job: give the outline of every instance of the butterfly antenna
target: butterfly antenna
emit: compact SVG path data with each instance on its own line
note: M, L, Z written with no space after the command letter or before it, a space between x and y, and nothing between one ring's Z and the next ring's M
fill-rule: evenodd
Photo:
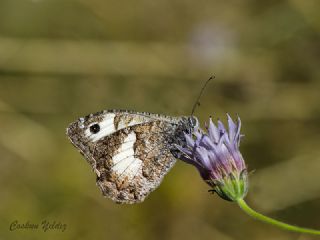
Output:
M196 107L200 105L200 99L205 89L209 82L215 78L215 76L210 76L210 78L206 80L206 82L204 83L198 96L195 103L194 104L192 110L191 115L192 117L195 111Z

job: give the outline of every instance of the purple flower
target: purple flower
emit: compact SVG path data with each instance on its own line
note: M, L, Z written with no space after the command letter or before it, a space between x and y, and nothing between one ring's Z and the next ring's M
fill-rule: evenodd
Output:
M194 129L192 133L190 134L185 133L186 146L176 146L182 153L181 160L193 165L198 169L203 179L213 188L212 191L216 192L221 198L231 201L236 201L245 197L248 190L248 180L246 166L242 156L239 150L240 140L242 136L240 133L241 123L240 118L237 119L237 123L234 122L228 114L228 131L224 126L222 122L218 120L217 127L210 118L208 127L206 125L206 131L204 131L199 127Z

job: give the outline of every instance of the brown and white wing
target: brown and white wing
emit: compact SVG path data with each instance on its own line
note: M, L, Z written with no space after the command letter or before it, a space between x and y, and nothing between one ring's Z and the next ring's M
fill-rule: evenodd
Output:
M157 188L165 174L169 171L176 161L170 152L165 134L166 123L157 120L146 124L141 124L124 129L116 133L116 137L112 135L98 142L96 148L99 150L94 152L93 156L96 160L96 169L98 173L97 182L104 195L109 197L116 202L131 203L142 202L150 192ZM116 141L121 138L121 143Z
M93 115L90 115L71 124L67 130L67 134L72 142L80 151L91 165L97 176L97 183L104 195L119 203L133 203L142 202L149 193L158 187L164 176L174 164L176 160L170 151L172 144L175 140L177 132L179 129L179 118L171 118L163 116L154 115L136 114L124 112L104 112ZM99 124L99 131L92 131L92 126Z

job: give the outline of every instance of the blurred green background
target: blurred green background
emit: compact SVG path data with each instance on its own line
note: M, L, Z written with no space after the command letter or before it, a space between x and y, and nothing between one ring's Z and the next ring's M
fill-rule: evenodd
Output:
M317 239L310 236L286 232L253 220L240 211L236 206L208 193L208 188L193 167L179 162L165 178L162 185L140 205L117 205L102 196L95 184L95 176L86 162L65 137L65 127L72 121L81 116L104 109L128 109L174 115L188 115L203 82L213 73L217 78L206 89L196 113L202 123L211 116L225 120L225 113L242 116L244 137L241 150L250 170L255 170L250 179L250 188L247 200L253 207L277 219L308 227L320 228L320 124L320 13L320 2L316 0L259 1L173 0L156 1L68 0L0 0L0 188L0 239L217 239L221 240L242 239ZM67 225L66 231L18 230L9 232L9 226L13 221L39 223L44 220L60 222Z

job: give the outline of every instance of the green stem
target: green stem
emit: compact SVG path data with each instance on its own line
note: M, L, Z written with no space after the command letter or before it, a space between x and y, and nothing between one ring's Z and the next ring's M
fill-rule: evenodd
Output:
M242 199L238 199L237 202L241 209L249 215L254 218L259 220L276 226L287 230L296 232L313 234L318 235L320 235L320 231L318 230L311 229L299 227L284 223L274 219L268 217L257 212L248 206L246 202Z

